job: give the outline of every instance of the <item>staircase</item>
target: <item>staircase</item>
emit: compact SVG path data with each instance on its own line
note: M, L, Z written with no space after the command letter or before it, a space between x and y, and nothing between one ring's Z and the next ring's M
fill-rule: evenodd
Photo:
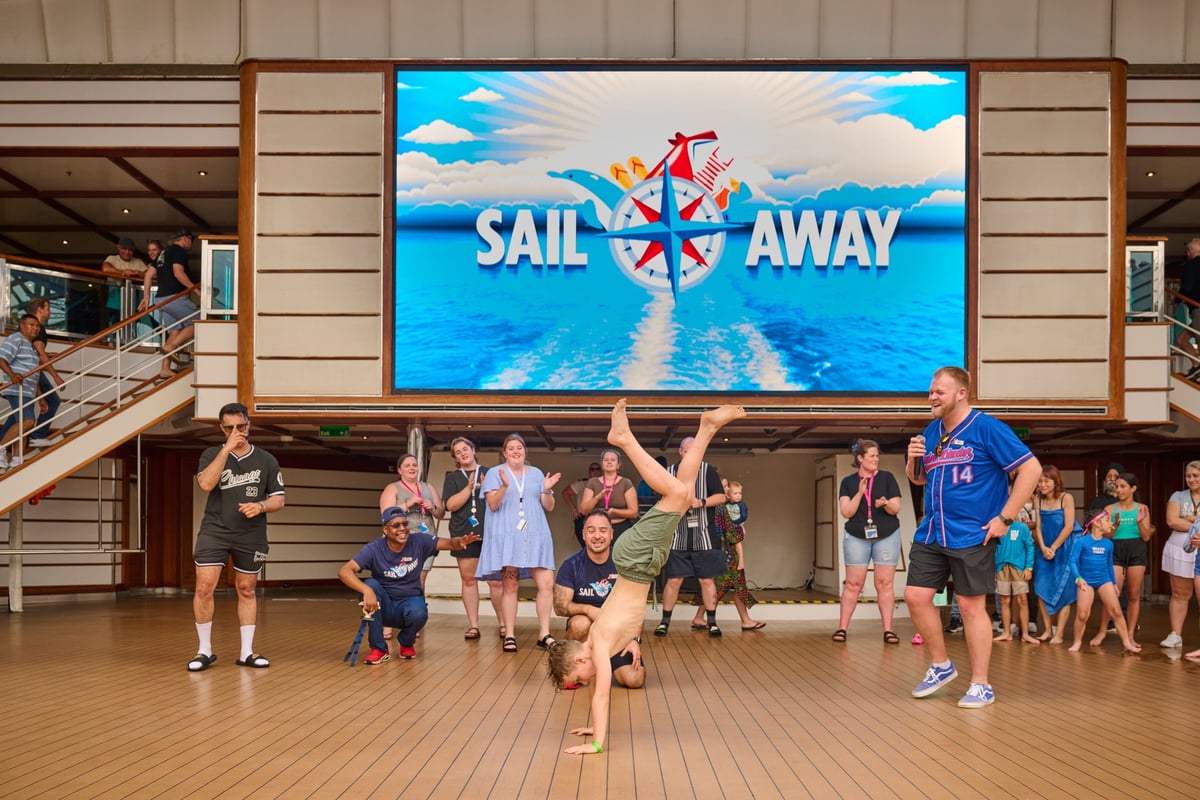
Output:
M194 402L194 391L191 385L192 368L188 367L161 384L149 379L137 380L122 398L122 402L93 415L73 426L75 432L58 439L51 447L26 451L24 463L0 475L0 514L4 514L50 485L60 481L114 448ZM148 358L156 372L159 358L152 354Z

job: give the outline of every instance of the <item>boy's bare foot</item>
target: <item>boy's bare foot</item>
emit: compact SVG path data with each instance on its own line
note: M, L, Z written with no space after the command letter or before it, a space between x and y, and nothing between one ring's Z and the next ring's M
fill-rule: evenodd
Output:
M1135 642L1131 641L1124 644L1124 648L1126 652L1135 653L1140 653L1142 649L1141 645Z
M1008 634L999 634L993 637L993 641L1012 641L1012 636Z
M1184 657L1194 661L1200 661L1200 649L1198 649L1184 654Z
M1051 638L1052 634L1049 630L1038 637L1037 638L1039 642L1047 642Z
M715 430L735 419L746 417L746 411L740 406L727 404L701 413L701 428L709 427Z
M1068 652L1079 652L1081 648L1082 642L1077 640L1072 646L1068 648Z
M611 425L607 440L610 444L622 448L633 439L626 411L627 399L621 398L615 403L611 417Z
M1027 633L1022 635L1021 640L1023 642L1037 645L1042 643L1039 639L1030 635Z
M1089 641L1089 646L1094 648L1095 647L1099 647L1103 642L1106 636L1106 632L1102 630L1101 632L1094 637Z
M1058 636L1054 636L1049 640L1048 644L1064 644L1064 639Z

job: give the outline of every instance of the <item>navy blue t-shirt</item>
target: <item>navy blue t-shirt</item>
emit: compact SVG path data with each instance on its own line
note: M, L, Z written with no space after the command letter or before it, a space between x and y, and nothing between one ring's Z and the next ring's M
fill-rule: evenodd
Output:
M374 578L378 580L389 597L396 600L423 595L420 580L421 564L437 551L437 538L431 535L411 532L403 550L398 553L391 549L385 537L378 538L365 545L353 559L362 569L369 570Z
M573 590L573 602L600 608L617 580L617 571L611 557L603 564L597 564L591 560L585 550L580 550L562 562L556 576L556 584Z

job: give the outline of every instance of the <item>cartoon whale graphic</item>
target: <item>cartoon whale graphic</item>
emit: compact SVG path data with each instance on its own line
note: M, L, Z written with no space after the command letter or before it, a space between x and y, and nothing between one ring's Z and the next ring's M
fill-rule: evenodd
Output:
M571 169L561 172L551 171L547 173L550 177L563 179L572 183L571 190L573 195L582 201L590 202L594 218L585 215L585 222L598 229L607 230L612 214L612 209L624 194L624 189L610 180L596 173L580 169Z

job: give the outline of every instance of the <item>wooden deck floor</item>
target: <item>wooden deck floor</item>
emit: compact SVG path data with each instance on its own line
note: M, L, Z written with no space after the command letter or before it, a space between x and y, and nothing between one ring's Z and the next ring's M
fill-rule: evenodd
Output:
M5 688L0 733L0 798L747 798L1176 798L1197 796L1195 747L1200 703L1200 664L1171 659L1156 644L1165 633L1165 608L1149 608L1141 637L1146 652L1124 657L1114 636L1102 649L1076 655L1052 646L996 645L991 672L998 702L987 710L963 711L954 704L968 684L965 675L942 693L918 702L908 694L927 666L922 648L910 645L911 622L899 620L903 645L884 647L873 607L861 609L844 646L829 642L830 623L773 621L760 633L741 633L731 624L720 641L688 630L684 616L665 640L646 636L647 687L641 691L614 690L610 742L604 755L581 758L561 755L570 728L587 722L587 691L554 693L546 681L532 621L520 620L520 653L504 656L490 624L479 642L463 641L464 616L435 614L413 660L350 668L341 660L357 627L356 609L345 593L270 593L262 599L256 647L274 661L267 671L238 668L234 599L219 596L214 640L220 659L207 673L190 674L183 668L195 645L189 598L142 598L60 605L29 605L23 614L0 616L0 680ZM952 657L966 658L962 635L949 637ZM1185 636L1189 650L1197 645L1194 607Z

